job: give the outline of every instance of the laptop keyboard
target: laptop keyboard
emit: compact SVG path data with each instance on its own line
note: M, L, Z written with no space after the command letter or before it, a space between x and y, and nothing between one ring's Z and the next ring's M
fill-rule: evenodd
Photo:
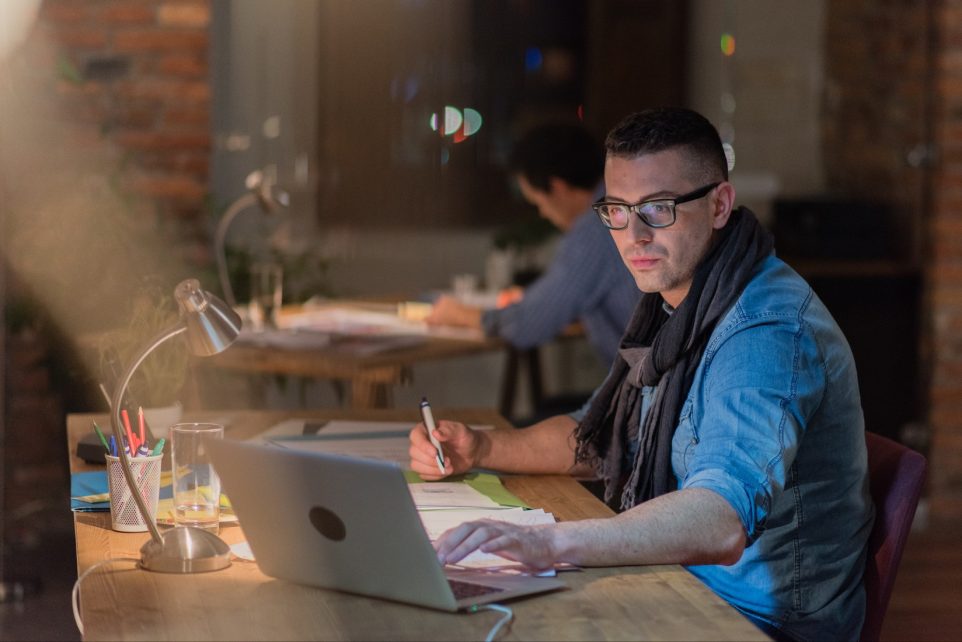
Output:
M458 600L471 597L476 597L493 593L502 592L503 588L461 581L448 578L448 582L456 599Z

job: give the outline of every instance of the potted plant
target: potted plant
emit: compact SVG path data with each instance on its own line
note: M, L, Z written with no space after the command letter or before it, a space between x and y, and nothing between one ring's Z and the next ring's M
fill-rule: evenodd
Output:
M155 437L162 435L168 426L179 421L182 414L181 400L189 371L189 352L175 340L161 345L151 353L137 369L128 386L125 398L125 405L131 413L143 406L146 419ZM147 286L134 300L129 308L129 316L121 327L104 333L98 343L102 381L108 395L112 395L120 377L131 362L159 333L173 326L179 315L171 294L156 286Z
M486 285L488 289L500 289L513 285L525 287L540 275L542 267L539 263L537 253L551 237L557 234L558 230L546 219L539 217L524 217L513 221L497 231L493 239L494 248L487 260L486 271Z

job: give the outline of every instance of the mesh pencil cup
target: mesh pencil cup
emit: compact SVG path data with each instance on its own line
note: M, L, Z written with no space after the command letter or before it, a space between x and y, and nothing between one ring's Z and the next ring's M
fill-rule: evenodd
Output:
M124 476L122 466L118 457L106 455L110 501L111 526L113 530L124 532L142 532L148 530ZM149 511L151 518L155 519L159 497L161 470L163 454L154 456L134 457L129 458L131 471Z

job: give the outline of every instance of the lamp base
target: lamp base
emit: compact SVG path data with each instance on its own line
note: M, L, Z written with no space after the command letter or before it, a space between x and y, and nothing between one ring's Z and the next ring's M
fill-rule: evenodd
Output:
M141 549L141 558L140 567L149 571L186 574L221 570L230 566L231 551L228 545L217 536L200 528L179 526L162 534L160 544L153 539L149 540Z

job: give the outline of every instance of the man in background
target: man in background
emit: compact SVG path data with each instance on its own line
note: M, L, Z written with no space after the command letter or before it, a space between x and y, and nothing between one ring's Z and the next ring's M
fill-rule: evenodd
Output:
M591 209L591 205L600 194L604 162L604 151L583 127L575 125L552 124L538 127L526 134L513 149L509 165L524 198L564 234L553 259L545 272L524 290L519 300L497 309L486 310L463 304L453 296L440 296L426 321L433 324L454 325L482 329L486 335L500 337L519 349L533 348L552 339L571 323L580 321L589 342L606 368L613 362L623 331L639 296L633 280L623 264L608 232Z

